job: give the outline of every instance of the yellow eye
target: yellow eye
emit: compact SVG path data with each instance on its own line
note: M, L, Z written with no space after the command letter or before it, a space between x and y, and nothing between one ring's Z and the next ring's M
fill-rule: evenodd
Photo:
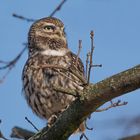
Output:
M43 27L45 28L43 29L48 30L55 30L56 27L52 25L47 25Z

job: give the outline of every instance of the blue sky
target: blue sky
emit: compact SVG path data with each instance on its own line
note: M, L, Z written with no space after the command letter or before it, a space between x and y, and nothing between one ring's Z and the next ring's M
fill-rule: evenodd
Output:
M81 39L83 47L80 56L85 63L86 55L90 48L90 38L89 36L90 30L94 30L95 34L95 50L93 60L95 64L102 64L103 68L95 68L91 76L91 81L95 83L114 74L139 64L140 56L139 57L140 49L140 43L139 39L140 27L140 0L72 0L67 0L67 1L60 11L56 13L55 17L60 18L65 24L69 47L73 52L77 53L78 40ZM0 60L9 61L15 57L23 47L22 43L27 42L27 34L31 23L17 19L12 17L12 14L15 13L29 18L33 18L37 19L48 16L58 4L61 1L57 0L48 1L44 0L40 1L28 0L21 1L17 0L7 1L9 0L1 0L0 9L0 18L1 16L0 29L1 32L0 37L1 44L0 55ZM0 129L6 137L9 137L12 127L16 125L32 130L34 130L30 124L25 121L24 117L27 116L38 128L42 128L45 124L45 122L32 113L31 109L27 105L22 94L21 89L22 89L21 76L23 66L27 58L27 53L26 51L20 60L2 84L0 84L0 118L3 122L0 125ZM115 100L119 99L123 101L128 101L128 105L111 109L107 111L94 114L88 124L95 129L92 131L87 131L87 135L89 139L106 140L104 139L111 140L117 139L123 136L138 133L138 130L134 128L127 133L126 128L123 122L118 122L117 125L112 125L111 122L116 122L114 121L121 118L128 119L140 115L139 105L140 105L139 90L133 92L115 99ZM78 139L78 136L72 136L70 140ZM7 71L0 71L0 78L5 72Z

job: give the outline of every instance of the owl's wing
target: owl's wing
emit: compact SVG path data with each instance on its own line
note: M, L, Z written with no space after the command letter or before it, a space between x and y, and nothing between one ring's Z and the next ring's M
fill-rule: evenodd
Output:
M78 73L83 75L81 76L85 76L84 66L82 60L78 57L77 56L77 55L71 52L70 53L72 60L72 65L74 65L76 68L80 73ZM73 67L74 66L72 66L72 67Z

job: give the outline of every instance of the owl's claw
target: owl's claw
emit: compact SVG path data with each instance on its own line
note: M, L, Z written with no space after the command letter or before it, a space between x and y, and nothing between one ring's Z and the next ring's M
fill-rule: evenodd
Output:
M52 127L52 126L56 121L57 119L62 113L63 112L70 106L68 105L66 106L64 106L66 107L62 109L58 112L54 114L48 119L48 123L47 124L48 128Z
M49 128L54 124L57 119L57 116L56 115L52 115L48 120L48 124L47 125Z

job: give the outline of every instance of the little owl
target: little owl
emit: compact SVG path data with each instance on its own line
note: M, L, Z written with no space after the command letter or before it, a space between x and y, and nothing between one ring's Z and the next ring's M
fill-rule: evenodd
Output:
M29 56L27 61L24 67L22 76L23 82L23 88L26 100L29 105L35 113L39 116L48 120L48 124L53 124L57 117L68 107L71 102L75 100L74 96L62 93L55 90L54 87L61 87L65 89L79 90L83 90L83 83L71 70L75 71L80 75L84 77L84 69L82 61L75 54L71 52L68 48L65 31L64 30L64 25L59 19L52 17L48 17L39 20L34 23L31 27L29 31L28 38L28 44ZM78 128L83 131L84 127L82 123Z

